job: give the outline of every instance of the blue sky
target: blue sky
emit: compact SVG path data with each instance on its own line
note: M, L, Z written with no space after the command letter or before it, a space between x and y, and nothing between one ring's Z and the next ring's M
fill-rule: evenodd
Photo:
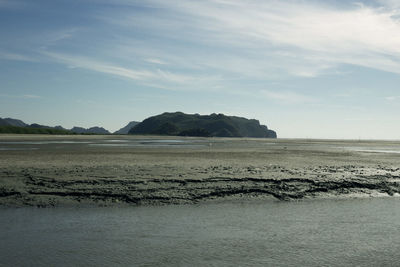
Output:
M226 0L204 0L200 1L156 0L143 1L127 0L34 1L0 0L0 117L11 117L52 126L61 125L67 128L74 126L88 127L98 125L114 131L134 120L140 121L147 117L167 111L179 111L204 114L217 113L255 118L278 132L279 137L298 138L400 139L400 2L392 0L340 1L292 0L288 1Z

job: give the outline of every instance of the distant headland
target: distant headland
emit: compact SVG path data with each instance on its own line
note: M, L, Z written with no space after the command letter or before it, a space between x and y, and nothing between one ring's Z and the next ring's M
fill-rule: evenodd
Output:
M70 134L110 134L110 132L104 128L95 126L90 128L76 127L76 126L71 129L66 129L61 126L55 126L55 127L37 124L38 123L27 124L21 120L9 118L0 118L0 133L19 134L57 134L61 135Z
M198 114L187 114L180 112L173 113L165 113L145 119L145 120L134 127L129 132L129 134L145 134L164 135L187 136L220 137L253 137L276 138L277 136L275 131L270 130L264 125L260 125L259 121L254 119L249 119L233 116L227 116L223 114L200 115Z
M263 125L257 120L240 117L214 113L210 115L188 114L177 112L170 113L166 112L159 115L153 116L146 119L141 122L132 121L113 134L158 135L181 136L214 137L248 137L271 138L277 138L276 132ZM108 130L97 126L89 128L77 127L70 129L66 129L61 126L54 127L36 124L27 124L20 120L9 118L0 119L0 133L35 134L111 134Z

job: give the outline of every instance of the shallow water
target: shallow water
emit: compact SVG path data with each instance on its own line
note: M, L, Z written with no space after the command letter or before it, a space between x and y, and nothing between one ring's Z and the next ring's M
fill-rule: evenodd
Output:
M289 266L396 266L400 261L400 212L398 208L400 198L376 198L374 199L318 200L295 202L252 201L244 202L209 203L195 205L177 205L153 207L107 208L65 208L47 209L25 208L0 210L0 266L110 266L115 265L132 266Z
M82 141L74 141L64 140L60 140L58 141L0 141L0 144L5 145L38 145L57 144L89 144L92 142Z
M226 140L215 138L184 138L168 139L138 138L134 136L130 136L130 138L115 138L111 139L105 138L97 138L77 140L62 139L54 140L4 140L0 141L0 151L19 150L60 150L82 148L110 148L108 149L123 148L131 149L140 148L159 148L190 149L199 149L211 147L219 147L256 148L264 148L270 150L306 150L343 152L344 151L369 154L373 153L396 154L400 154L400 142L396 141L387 142L383 141L368 141L362 142L358 141L350 142L345 140L341 141L329 140L298 140L295 142L289 139L280 139L279 142L271 142L271 139L256 139L248 140L239 138Z
M65 149L65 146L53 146L56 145L67 145L72 146L76 145L98 147L123 147L127 148L138 147L160 147L191 148L195 148L207 146L208 144L204 144L204 141L192 139L188 140L178 139L137 139L134 138L130 139L102 139L87 141L60 140L54 141L0 141L0 150L27 150L48 148L57 149ZM28 147L25 145L31 145Z

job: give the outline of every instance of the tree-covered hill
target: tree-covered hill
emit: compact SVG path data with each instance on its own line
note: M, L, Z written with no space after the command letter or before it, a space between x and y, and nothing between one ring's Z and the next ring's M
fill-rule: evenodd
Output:
M59 129L42 127L38 128L32 127L22 127L6 125L2 125L4 126L0 126L0 133L3 134L58 134L62 135L67 134L75 134L72 132L67 130L63 130Z
M66 129L61 126L55 126L55 127L37 124L38 123L28 124L18 119L6 118L0 118L0 133L15 134L110 134L110 132L105 129L101 127L97 127L97 126L89 128L78 127L74 127L71 129Z
M130 134L143 134L166 135L196 136L213 137L255 137L276 138L277 136L275 131L269 129L264 125L260 125L259 121L254 119L249 119L233 116L227 116L223 114L200 115L198 114L187 114L180 112L173 113L165 113L145 119L144 121L138 124L129 131Z

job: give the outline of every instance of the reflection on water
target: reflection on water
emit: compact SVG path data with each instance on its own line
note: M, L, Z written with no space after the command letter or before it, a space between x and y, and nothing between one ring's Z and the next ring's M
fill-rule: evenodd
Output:
M390 150L374 149L358 149L353 151L361 152L378 153L394 153L396 154L400 153L400 150Z
M258 139L248 140L239 138L229 139L207 138L158 139L146 138L132 138L110 139L104 138L102 139L80 140L66 140L16 141L0 141L0 150L19 150L42 149L54 149L77 148L89 147L116 148L127 148L144 147L155 148L159 147L180 148L199 148L210 147L215 145L221 147L226 146L234 146L238 148L256 148L298 150L338 151L345 151L359 153L400 153L400 142L386 142L382 141L359 143L361 142L319 140L313 141L306 141L280 140L280 142L273 142L269 139Z
M203 147L206 145L197 143L201 140L189 140L167 139L136 139L128 140L104 140L105 143L100 143L90 144L90 146L114 147L185 147L190 148Z
M82 141L73 141L65 140L61 140L59 141L0 141L0 144L11 145L27 145L25 144L32 145L36 145L57 144L88 144L92 142Z
M193 145L189 144L185 145L167 144L158 144L150 143L146 143L144 144L90 144L90 146L107 147L149 147L183 147L190 148L203 147L206 145Z
M0 151L6 151L21 150L35 150L39 148L25 147L20 148L18 147L0 147Z
M190 139L186 140L174 139L110 139L99 139L101 140L85 141L62 140L52 141L0 141L0 145L4 145L0 149L1 150L22 150L41 149L45 145L63 144L70 145L81 145L97 147L162 147L173 147L180 148L178 147L192 148L203 147L207 145L200 143L205 141L201 140ZM26 147L26 145L40 145L36 147L32 148ZM58 149L63 147L51 147Z
M285 266L393 266L400 262L400 238L398 234L400 223L399 198L382 198L378 199L335 200L320 200L296 202L245 202L153 207L109 208L88 208L74 209L70 208L42 209L27 208L17 209L2 209L0 215L0 265L27 266L109 266L113 265L144 266Z
M399 145L393 146L395 145L389 145L385 147L386 146L377 145L379 146L351 146L344 148L350 151L362 152L371 153L393 153L397 154L400 153L400 147Z
M103 140L106 142L131 142L150 143L184 143L195 142L198 140L186 140L168 139L140 139L126 140L128 139L120 140L115 139L113 140Z

